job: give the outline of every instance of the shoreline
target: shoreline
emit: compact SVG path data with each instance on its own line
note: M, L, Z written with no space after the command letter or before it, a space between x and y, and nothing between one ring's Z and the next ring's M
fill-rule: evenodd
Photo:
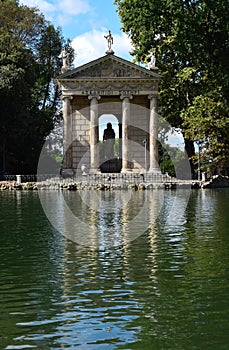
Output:
M66 190L70 191L83 190L98 190L102 191L113 190L145 190L160 189L171 190L185 188L197 189L218 188L229 188L229 177L217 175L212 177L209 181L187 180L179 180L175 179L167 181L158 181L152 182L148 181L136 182L132 180L119 181L117 182L108 177L102 181L96 180L92 181L88 181L84 179L80 181L74 181L70 179L63 179L62 181L53 179L48 180L39 182L30 182L4 181L0 181L0 191L4 191L8 190L12 191L17 190L29 191L44 190Z

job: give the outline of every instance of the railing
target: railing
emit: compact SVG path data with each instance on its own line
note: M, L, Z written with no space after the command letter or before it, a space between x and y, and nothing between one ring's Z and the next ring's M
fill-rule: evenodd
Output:
M116 173L103 173L99 174L95 174L64 176L53 174L48 174L18 175L0 175L0 181L12 181L24 183L29 182L82 182L91 184L100 183L108 183L121 184L125 183L127 184L134 183L138 184L143 183L171 183L180 182L177 179L166 174L156 173L157 174L141 173L130 173L126 174Z
M48 175L40 176L39 174L39 176L35 174L31 175L10 175L6 174L8 175L0 175L0 181L5 181L9 182L14 181L18 182L19 178L21 180L19 181L23 183L30 182L45 181ZM51 175L52 177L55 175ZM42 178L43 176L43 180Z

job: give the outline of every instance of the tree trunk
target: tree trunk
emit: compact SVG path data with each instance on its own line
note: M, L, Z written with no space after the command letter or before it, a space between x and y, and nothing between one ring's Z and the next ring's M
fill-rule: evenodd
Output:
M197 167L194 163L193 165L192 157L195 155L195 151L194 142L189 140L185 139L185 150L189 159L190 163L191 172L192 176L192 179L195 179L197 174L196 169L197 171Z

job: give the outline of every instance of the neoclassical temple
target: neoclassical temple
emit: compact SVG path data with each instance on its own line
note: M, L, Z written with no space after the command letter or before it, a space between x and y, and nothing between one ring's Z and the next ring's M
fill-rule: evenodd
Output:
M152 173L161 171L158 164L158 147L157 143L158 129L157 101L158 97L158 85L161 79L155 66L155 56L151 55L151 60L146 68L137 65L115 55L111 47L112 42L108 36L108 49L104 56L74 69L70 69L66 52L62 54L63 62L62 73L57 79L62 91L64 134L64 158L63 171L67 173L82 173L82 166L87 169L87 173L114 172L120 172L124 173L133 172L139 173L145 171ZM118 153L110 159L105 159L102 150L106 150L106 143L99 141L99 120L102 115L112 115L117 118L118 128L116 135L118 139Z

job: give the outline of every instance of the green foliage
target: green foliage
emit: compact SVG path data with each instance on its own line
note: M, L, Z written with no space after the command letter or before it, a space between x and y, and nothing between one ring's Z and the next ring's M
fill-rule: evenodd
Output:
M164 78L160 88L159 112L172 126L181 128L185 136L188 154L191 158L194 154L192 143L194 139L190 130L192 123L198 124L201 118L201 108L197 101L198 96L213 98L216 104L221 104L219 113L214 110L213 118L215 130L219 135L224 127L224 120L229 116L226 107L228 103L229 80L228 59L229 54L228 43L229 24L228 20L229 14L228 0L118 0L114 0L123 25L123 30L128 34L132 41L135 61L146 62L148 53L152 48L156 48L157 65ZM224 147L219 146L217 159L223 158L229 162L226 147L228 136L222 138ZM207 138L209 130L208 122L204 115L202 127ZM208 151L214 159L216 150L210 142ZM194 122L195 108L198 118ZM224 110L222 119L221 109Z
M179 169L179 165L182 161L185 153L178 148L176 147L171 147L171 146L160 143L159 144L159 163L162 173L166 173L172 177L176 177L176 169Z
M114 149L114 155L119 155L119 145L121 141L119 138L115 138Z
M24 5L20 6L17 1L0 1L0 8L0 108L0 171L5 171L9 173L35 173L39 155L45 139L53 128L55 122L61 117L59 105L60 103L60 91L54 79L59 73L61 69L61 61L58 57L62 49L70 41L65 42L62 36L59 28L55 29L51 23L45 20L44 16L35 8L30 8Z
M223 172L228 168L229 150L229 137L228 139L229 131L228 106L225 106L223 102L207 96L199 95L194 100L192 105L181 113L184 120L183 124L186 130L186 135L193 140L198 141L201 147L201 155L202 161L201 161L203 170L209 172L214 172L217 168L219 172ZM197 162L196 156L193 161ZM204 161L208 159L208 162Z
M10 4L10 2L15 4L18 5L19 1L20 0L1 0L1 2L9 2Z

